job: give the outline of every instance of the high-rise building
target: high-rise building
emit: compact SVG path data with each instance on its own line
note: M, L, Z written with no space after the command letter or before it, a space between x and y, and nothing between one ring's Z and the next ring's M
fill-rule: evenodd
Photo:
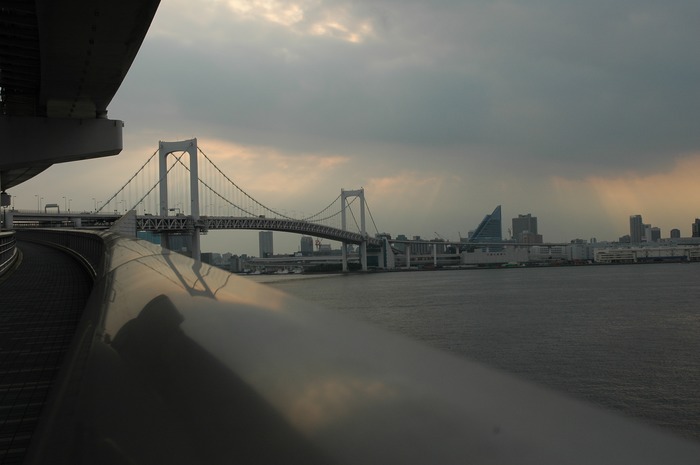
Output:
M309 256L313 255L313 238L309 236L303 236L301 237L300 248L301 254L304 256Z
M502 242L501 215L501 205L498 205L490 215L486 215L482 221L469 237L469 242L479 242L483 243L494 242Z
M512 232L514 236L521 233L525 232L538 233L537 228L537 217L533 217L530 213L524 215L520 213L517 218L512 218Z
M634 244L638 244L642 242L642 238L644 237L644 226L643 221L641 215L631 215L630 218L630 242Z
M661 231L659 227L651 227L650 231L651 233L651 242L659 242L661 238Z
M274 252L273 251L273 231L259 231L259 257L261 258L272 257Z
M681 237L681 233L679 229L675 228L670 230L670 238L679 238Z
M700 219L696 218L694 222L691 226L692 232L692 237L700 237Z
M538 234L537 227L537 218L528 213L524 215L519 214L517 218L512 218L512 233L514 241L521 243L542 243L542 236Z

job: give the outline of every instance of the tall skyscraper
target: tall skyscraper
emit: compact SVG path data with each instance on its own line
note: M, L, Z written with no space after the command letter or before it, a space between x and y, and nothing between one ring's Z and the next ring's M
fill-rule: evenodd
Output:
M521 243L542 243L542 236L538 234L537 227L537 218L528 213L524 215L519 214L517 218L512 218L512 236L515 241Z
M494 242L502 242L501 213L501 205L498 205L490 215L486 215L482 221L474 231L469 238L469 242L479 242L483 243Z
M272 257L274 252L273 251L273 231L259 231L259 257L261 258Z
M644 236L644 226L643 221L641 215L631 215L630 218L630 242L633 244L637 244L641 243Z
M659 227L651 227L650 231L651 233L651 242L659 242L661 238L661 231Z
M681 233L679 229L675 228L670 230L670 238L679 238L681 237Z
M313 255L313 238L309 236L303 236L301 237L300 246L300 250L303 256L309 256Z
M691 226L692 232L692 237L700 237L700 219L696 218L694 222Z

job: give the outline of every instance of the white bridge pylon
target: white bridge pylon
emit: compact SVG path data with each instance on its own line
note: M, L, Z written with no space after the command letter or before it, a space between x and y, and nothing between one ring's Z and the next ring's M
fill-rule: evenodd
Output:
M349 207L347 203L348 198L358 197L360 200L360 232L363 238L360 247L360 255L362 270L367 272L367 237L365 221L365 204L364 189L362 188L356 190L349 190L341 189L341 220L342 230L347 231L346 212ZM348 272L347 253L347 242L342 242L342 268L343 272Z
M167 157L174 152L188 152L190 159L190 214L195 225L192 234L192 257L198 264L201 260L200 230L197 225L199 218L199 187L197 154L197 138L188 140L171 142L159 141L159 176L160 182L159 187L160 211L160 215L164 217L168 215L169 210L168 201L168 187L167 176L168 172L167 161ZM170 246L167 234L163 234L162 239L166 248Z

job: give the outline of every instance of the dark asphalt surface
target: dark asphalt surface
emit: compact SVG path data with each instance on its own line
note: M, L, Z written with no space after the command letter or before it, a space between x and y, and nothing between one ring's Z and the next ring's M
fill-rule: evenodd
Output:
M92 287L92 279L78 262L69 255L47 246L26 242L17 242L22 254L20 265L0 280L0 464L21 464L41 411L64 356L70 344Z

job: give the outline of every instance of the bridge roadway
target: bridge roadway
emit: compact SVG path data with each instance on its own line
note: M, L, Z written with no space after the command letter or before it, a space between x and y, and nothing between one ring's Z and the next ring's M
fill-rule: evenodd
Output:
M357 233L307 221L281 218L249 217L233 217L201 216L196 222L189 216L184 215L170 216L138 215L136 219L136 230L142 231L184 233L191 232L198 227L202 233L211 230L239 229L254 230L269 230L301 234L349 243L360 244L365 238L368 245L381 246L382 240ZM98 214L86 212L78 213L49 213L23 212L15 210L6 212L9 227L47 227L58 226L97 229L107 229L123 215L119 214Z

